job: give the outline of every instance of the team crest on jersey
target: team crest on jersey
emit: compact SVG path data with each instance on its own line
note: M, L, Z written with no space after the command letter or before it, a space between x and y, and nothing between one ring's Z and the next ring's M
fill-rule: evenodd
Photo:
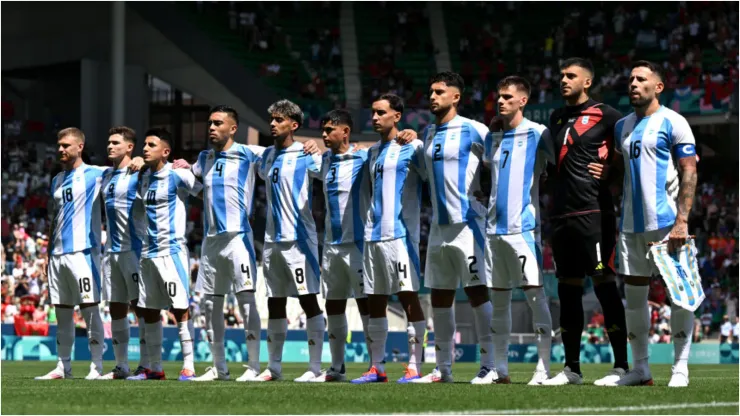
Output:
M524 142L521 140L519 141L518 141L517 145L519 146L517 147L522 147Z
M584 116L581 121L582 124L584 125L588 124L589 118L589 116Z
M453 133L450 137L450 140L453 141L457 139L457 136L454 134Z
M286 161L286 165L291 166L293 164L293 160L292 159L289 159Z

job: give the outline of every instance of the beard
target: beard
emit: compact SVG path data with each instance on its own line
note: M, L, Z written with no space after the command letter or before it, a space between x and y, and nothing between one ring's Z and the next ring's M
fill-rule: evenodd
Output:
M652 98L640 97L636 98L630 97L630 102L631 106L636 107L644 107L650 104L653 100Z

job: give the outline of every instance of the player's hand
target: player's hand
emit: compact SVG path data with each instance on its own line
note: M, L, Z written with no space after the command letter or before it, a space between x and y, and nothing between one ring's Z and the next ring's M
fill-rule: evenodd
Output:
M588 170L592 177L598 180L603 180L607 178L609 169L608 165L599 163L588 163Z
M414 130L410 129L405 129L401 131L400 131L396 139L397 143L403 145L411 143L413 140L417 139L417 134Z
M678 199L679 181L678 171L675 169L673 169L668 172L666 179L666 190L669 195L674 201Z
M500 132L503 130L504 126L504 120L502 116L498 115L493 117L493 118L489 124L489 131L492 132Z
M486 195L480 190L478 190L474 192L474 195L478 201L484 204L486 204L488 199Z
M190 169L190 165L186 160L182 159L176 159L173 163L173 169Z
M667 248L669 253L677 253L680 249L686 242L689 237L688 232L688 227L686 221L676 221L669 235L668 239Z
M321 151L315 140L307 140L303 143L304 145L304 153L307 154L319 154L322 152Z
M136 156L138 157L133 158L128 167L130 173L134 173L140 171L145 165L143 158L139 156Z

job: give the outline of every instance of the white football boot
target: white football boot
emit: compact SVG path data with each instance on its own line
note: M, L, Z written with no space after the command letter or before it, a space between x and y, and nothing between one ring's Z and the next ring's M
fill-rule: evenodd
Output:
M259 377L259 373L252 368L247 365L243 365L246 369L243 375L237 378L236 381L239 382L250 382L261 381L256 379Z
M84 378L87 380L93 380L102 379L103 374L101 370L94 364L96 363L91 363L90 367L90 371L86 377Z
M614 383L604 385L609 386L652 386L654 383L651 375L648 369L646 373L643 369L632 369L625 374L620 380Z
M60 362L55 368L45 375L41 376L35 377L35 380L44 380L65 379L72 379L74 378L72 374L71 368L67 371L65 371L63 366Z
M347 379L346 374L336 370L334 368L330 368L327 370L322 372L318 377L314 378L311 382L321 383L322 382L345 382Z
M535 371L532 378L531 379L528 384L529 385L531 386L536 385L541 385L545 380L549 379L549 374L547 371L541 370L539 371Z
M277 381L282 380L282 374L273 372L273 371L269 369L269 368L265 370L260 374L253 380L251 381L260 382Z
M307 382L312 382L317 378L321 376L321 373L317 374L310 370L308 370L302 375L294 380L294 382L304 383Z
M490 369L486 367L481 367L478 374L475 378L471 380L471 384L494 384L494 381L499 378L495 369Z
M593 384L597 386L604 386L613 385L617 383L623 377L628 373L623 368L614 368L608 372L605 376L593 382Z
M219 372L216 367L208 367L202 375L193 379L192 381L213 381L217 380L226 381L230 380L230 372L223 373Z
M688 372L685 372L678 370L674 367L672 367L672 376L668 384L668 387L688 387L689 383Z
M98 378L100 380L108 380L121 379L125 379L131 375L129 370L124 369L118 366L116 366L112 371Z
M541 382L541 385L546 386L558 386L570 384L579 385L583 384L583 377L577 373L571 371L571 370L567 365L563 370L554 377Z
M437 367L432 372L418 379L411 380L410 382L413 383L425 384L434 383L454 383L454 380L451 374L442 374Z

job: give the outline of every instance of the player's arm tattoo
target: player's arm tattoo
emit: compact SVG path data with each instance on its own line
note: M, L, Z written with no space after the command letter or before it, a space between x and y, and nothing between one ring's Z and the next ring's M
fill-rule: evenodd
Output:
M678 211L677 216L677 221L687 222L693 203L695 197L697 182L696 158L692 156L680 158L679 161L680 180L679 189L679 194L677 204Z

